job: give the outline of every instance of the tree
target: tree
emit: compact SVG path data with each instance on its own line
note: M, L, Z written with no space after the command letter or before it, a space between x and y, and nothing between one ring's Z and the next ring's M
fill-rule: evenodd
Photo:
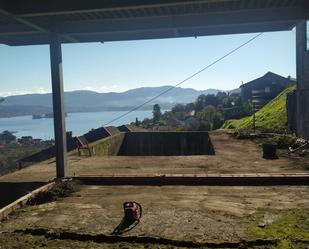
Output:
M208 128L209 126L209 130L218 129L222 124L222 119L223 121L222 115L221 113L217 111L217 110L214 106L208 105L210 106L206 106L201 112L200 111L197 115L201 122L202 124L203 122L204 126Z
M16 136L14 135L10 132L6 130L7 131L2 131L4 132L0 133L0 141L4 141L6 143L10 143L12 141L16 141Z
M193 112L191 111L195 110L195 104L193 103L188 103L185 107L185 111L188 112Z
M137 117L136 116L135 126L139 126L140 123Z
M176 104L172 109L172 113L183 112L185 111L185 106L181 104Z
M201 96L200 94L196 100L195 105L195 111L198 112L202 111L205 105L205 103L206 95L202 94Z
M222 114L222 113L217 111L215 114L213 122L212 127L213 130L218 129L223 125L224 121Z
M181 104L179 104L175 105L172 109L172 112L174 116L175 117L179 120L184 120L186 114L185 107L185 106Z
M228 94L225 92L218 92L216 96L216 97L218 100L218 101L222 103L222 101L228 97Z
M141 123L142 127L148 129L152 127L152 120L148 118L145 118Z
M155 104L153 107L153 113L152 111L153 115L153 121L154 123L158 123L162 115L160 106L158 105L160 104Z
M197 130L202 131L210 131L211 129L211 125L209 121L201 121L200 124L199 129Z
M205 99L205 103L204 107L211 105L212 106L216 107L218 105L219 101L217 97L213 94L210 94L206 95Z
M195 111L198 112L202 111L205 107L210 105L215 107L219 104L219 100L218 99L214 94L210 94L206 95L203 94L197 97L195 104Z
M244 116L248 116L252 114L253 107L251 103L250 102L246 102L242 104L242 107Z

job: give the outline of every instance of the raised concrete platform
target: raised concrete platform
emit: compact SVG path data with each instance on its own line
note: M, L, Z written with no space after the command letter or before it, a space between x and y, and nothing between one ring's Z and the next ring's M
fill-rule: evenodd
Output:
M181 244L187 248L199 247L206 248L240 248L240 243L252 243L250 247L243 246L242 248L276 248L273 243L277 243L281 240L290 240L294 243L301 241L304 245L309 246L309 239L306 235L309 231L309 224L307 219L309 212L309 187L299 186L261 187L185 186L165 186L161 187L147 186L110 186L82 185L79 190L70 197L37 206L29 206L17 212L8 220L0 225L0 241L8 241L10 237L10 243L16 243L34 248L44 242L46 248L52 245L56 248L69 248L68 243L74 244L74 248L145 248L179 248ZM140 224L133 230L119 237L114 237L110 235L123 216L122 203L133 200L142 204L144 212Z

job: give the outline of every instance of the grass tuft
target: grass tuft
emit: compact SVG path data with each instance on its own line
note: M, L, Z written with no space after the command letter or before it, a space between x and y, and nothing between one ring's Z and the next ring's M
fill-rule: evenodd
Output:
M273 248L276 249L284 249L293 248L292 246L293 242L298 241L309 243L309 210L305 209L278 210L277 210L269 209L265 210L261 210L255 214L254 222L250 224L247 231L249 236L255 239L275 239L279 241L278 245ZM275 217L272 223L262 227L259 225L266 215Z

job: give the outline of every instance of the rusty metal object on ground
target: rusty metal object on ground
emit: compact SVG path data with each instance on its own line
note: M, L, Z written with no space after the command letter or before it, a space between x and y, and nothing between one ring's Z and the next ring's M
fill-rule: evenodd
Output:
M123 203L124 215L121 222L120 223L114 230L112 233L113 234L118 235L116 234L121 234L123 233L131 230L139 223L142 216L142 206L138 203L134 201L132 202L127 202Z

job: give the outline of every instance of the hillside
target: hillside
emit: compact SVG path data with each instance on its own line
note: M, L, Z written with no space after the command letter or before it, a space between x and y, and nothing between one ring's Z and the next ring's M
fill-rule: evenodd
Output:
M256 113L256 125L257 129L271 131L281 131L286 130L287 119L286 104L286 97L288 93L296 89L295 85L286 89L282 92L274 99ZM252 123L253 117L249 116L238 120L228 120L223 124L222 128L227 129L232 129L236 128L237 129L241 128L248 129L252 129Z
M119 93L112 92L108 93L100 93L92 91L79 91L65 92L65 106L66 112L84 112L105 111L128 110L135 106L139 105L170 88L172 86L163 86L159 87L145 87L129 90L125 92ZM49 92L48 94L32 94L12 96L6 97L0 106L0 117L9 116L40 114L52 111L52 96ZM168 109L172 107L177 103L186 103L193 102L201 94L215 94L221 90L209 89L200 91L190 88L182 88L178 87L156 99L155 103L159 103L162 109ZM154 103L149 103L144 109L151 110Z

